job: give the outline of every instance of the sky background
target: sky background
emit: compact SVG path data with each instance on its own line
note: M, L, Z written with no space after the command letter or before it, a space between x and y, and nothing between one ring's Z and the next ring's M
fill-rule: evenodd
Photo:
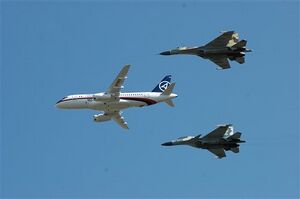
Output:
M232 1L159 1L149 2L127 1L53 1L1 1L1 191L1 198L299 198L299 1L250 1L246 2ZM176 106L172 109L163 103L148 107L125 110L123 114L131 130L124 130L114 122L94 123L92 117L98 111L88 110L61 110L54 107L55 103L65 95L80 93L92 93L105 91L125 64L132 64L123 91L151 91L165 75L172 74L176 86L174 90L179 96L174 101ZM253 52L246 54L246 64L231 63L232 69L218 71L213 63L195 56L159 56L159 52L184 45L192 46L203 45L218 36L221 30L236 30L241 39L246 39ZM162 147L161 143L186 135L206 134L214 129L217 124L232 123L246 141L240 148L239 155L228 151L225 159L217 160L207 151L186 146Z

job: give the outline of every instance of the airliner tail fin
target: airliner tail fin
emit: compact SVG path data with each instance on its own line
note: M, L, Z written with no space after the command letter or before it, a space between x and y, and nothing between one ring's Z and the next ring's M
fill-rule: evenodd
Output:
M168 87L171 83L171 75L168 75L164 77L160 82L152 91L153 92L164 92Z

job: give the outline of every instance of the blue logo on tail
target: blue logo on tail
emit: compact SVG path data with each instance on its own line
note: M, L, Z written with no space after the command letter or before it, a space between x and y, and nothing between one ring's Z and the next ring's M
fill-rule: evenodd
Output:
M159 88L162 92L167 89L167 88L170 84L170 82L166 81L162 81L161 83L160 81Z
M160 82L152 91L153 92L161 92L165 91L170 84L171 80L171 75L168 75L164 77Z

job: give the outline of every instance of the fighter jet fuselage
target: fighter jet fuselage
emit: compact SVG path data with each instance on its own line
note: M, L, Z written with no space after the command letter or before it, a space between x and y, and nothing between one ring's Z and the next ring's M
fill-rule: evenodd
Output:
M251 50L244 47L238 48L225 47L223 48L207 48L204 46L200 46L202 47L183 47L160 53L162 55L174 55L178 54L195 55L199 56L203 58L207 58L212 55L216 55L220 54L225 55L229 57L231 56L236 57L241 57L245 55L245 52L251 52Z
M238 140L227 140L223 139L215 140L200 140L194 144L189 145L197 148L206 149L216 149L220 148L220 149L224 148L226 151L231 149L232 148L236 148L240 146L238 143L242 143L246 141Z
M189 145L196 148L208 149L211 148L224 148L228 147L229 148L237 147L240 145L237 143L241 143L246 142L238 139L234 140L227 140L223 138L221 139L203 139L199 138L197 141L189 140L183 141L185 140L180 140L169 142L162 144L164 146L183 145Z

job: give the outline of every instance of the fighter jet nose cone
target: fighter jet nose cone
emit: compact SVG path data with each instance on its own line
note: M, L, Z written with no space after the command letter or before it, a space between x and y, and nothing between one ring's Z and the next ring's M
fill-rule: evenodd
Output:
M172 146L174 144L171 142L167 142L160 145L164 146Z
M171 55L170 51L163 51L165 52L161 52L160 55Z

